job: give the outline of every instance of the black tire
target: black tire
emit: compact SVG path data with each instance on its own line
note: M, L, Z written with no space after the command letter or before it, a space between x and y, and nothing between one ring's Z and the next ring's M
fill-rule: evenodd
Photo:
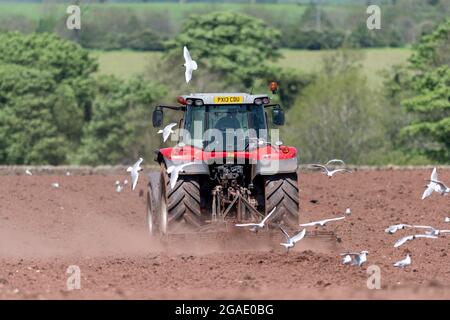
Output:
M270 221L279 223L282 222L291 228L298 229L299 219L299 194L297 173L289 173L287 174L279 174L271 176L266 176L264 180L265 190L265 209L266 215L272 211L276 207L277 209L274 217Z
M154 236L161 233L160 227L161 225L161 196L162 198L161 189L161 176L159 172L151 172L148 177L147 196L147 214L146 219L147 229L150 235Z
M164 234L177 232L182 227L185 232L186 228L195 230L204 224L204 217L201 212L201 202L199 178L198 176L190 175L179 175L177 182L173 189L170 186L170 181L169 176L166 172L165 166L161 164L161 174L162 178L165 183L162 189L162 197L165 201L167 212L167 227L162 233Z

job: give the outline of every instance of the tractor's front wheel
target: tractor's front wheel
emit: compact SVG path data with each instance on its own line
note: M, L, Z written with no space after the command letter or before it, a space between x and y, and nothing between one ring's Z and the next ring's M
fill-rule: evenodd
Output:
M275 217L271 221L278 222L282 222L291 228L298 229L299 217L299 194L297 173L289 173L287 174L279 174L265 177L265 207L266 215L272 211L276 207Z

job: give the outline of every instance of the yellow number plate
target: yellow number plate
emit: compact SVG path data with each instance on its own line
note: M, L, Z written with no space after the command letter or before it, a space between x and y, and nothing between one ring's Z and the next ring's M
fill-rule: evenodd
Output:
M219 104L227 104L242 103L243 101L243 97L241 96L217 96L215 97L214 98L214 103Z

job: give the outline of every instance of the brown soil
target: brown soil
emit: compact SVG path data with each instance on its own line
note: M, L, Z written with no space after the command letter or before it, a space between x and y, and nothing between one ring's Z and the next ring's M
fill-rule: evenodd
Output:
M0 299L136 299L157 298L161 299L212 298L313 299L420 298L433 299L450 298L450 235L438 239L414 240L397 249L392 248L395 240L414 231L402 230L391 236L383 232L388 225L401 222L430 225L443 229L450 229L450 224L444 223L444 218L450 215L450 197L442 197L435 194L424 201L420 200L425 182L431 170L384 170L380 171L363 171L338 175L330 179L318 173L300 173L301 222L339 216L350 206L353 213L344 220L329 224L323 230L335 232L338 242L308 238L288 254L278 244L282 237L276 233L271 242L250 234L236 234L243 239L230 242L211 239L185 239L164 244L148 238L145 227L145 177L142 177L134 193L128 188L119 194L114 191L114 180L128 177L113 175L32 175L0 176ZM369 250L368 262L361 267L345 266L340 263L339 252ZM66 287L67 267L75 264L81 268L81 290L68 291ZM381 290L367 290L367 267L374 264L381 268ZM412 255L412 265L404 269L393 268L392 263L405 257L408 252ZM439 174L443 181L450 181L450 170L440 169ZM61 188L52 188L52 182L58 182Z

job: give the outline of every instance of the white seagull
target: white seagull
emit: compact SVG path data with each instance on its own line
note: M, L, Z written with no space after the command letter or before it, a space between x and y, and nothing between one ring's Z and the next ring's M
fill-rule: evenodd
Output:
M438 236L442 234L450 233L450 230L442 230L436 229L432 227L425 227L425 226L423 227L428 229L430 230L425 232L427 235Z
M360 266L367 261L367 256L369 253L369 252L364 250L358 253L344 253L339 255L344 256L343 261L344 264L349 264L356 265ZM349 259L350 257L350 261Z
M134 190L137 184L139 176L139 172L143 170L141 166L139 165L143 162L143 158L139 158L139 159L134 165L127 168L127 172L130 172L131 176L132 186L132 190Z
M415 239L422 238L437 239L437 236L435 236L427 234L419 234L417 235L412 235L401 238L394 244L394 248L400 247L402 245L408 241L414 240Z
M332 163L340 163L345 166L346 165L344 161L340 159L331 159L333 160L329 160L326 164L326 166L330 165Z
M184 169L184 167L185 167L195 163L193 162L188 162L190 163L186 163L178 165L172 165L168 167L166 171L170 176L170 184L172 190L175 186L177 182L180 171L181 173Z
M276 207L272 209L272 210L269 214L265 216L261 222L257 223L251 223L239 224L235 224L236 227L251 227L250 230L257 233L258 229L263 229L265 225L265 224L271 216L276 210Z
M445 217L444 221L445 223L449 223L450 221L450 217Z
M312 164L309 166L322 169L324 174L326 174L330 179L335 173L342 172L346 172L351 173L352 171L348 169L341 169L329 170L326 166L318 164Z
M195 70L197 70L197 66L198 68L196 61L192 60L192 59L188 50L186 46L185 45L183 49L184 61L185 59L184 67L186 68L185 73L185 79L187 84L191 79L192 77L192 72Z
M27 175L32 176L32 172L28 169L27 168L25 172L26 174Z
M405 259L399 261L395 263L394 262L394 267L404 268L405 267L411 264L411 258L409 254L408 254Z
M346 215L351 215L351 209L349 208L347 208L345 212Z
M406 227L412 228L413 227L412 225L404 224L395 224L397 225L392 225L385 229L385 232L391 234L393 234L399 230L404 229Z
M341 217L326 219L318 221L310 222L311 223L300 224L301 227L316 226L316 225L325 226L328 222L341 220L346 218L343 216Z
M172 129L173 127L177 125L177 123L171 123L165 127L164 128L164 129L158 131L157 133L160 134L162 133L163 141L166 142L171 133L175 133Z
M300 232L295 235L296 236L290 237L289 235L280 225L279 227L280 229L284 235L286 239L286 243L280 243L281 246L284 246L289 252L289 249L294 247L297 242L303 239L306 233L306 229L304 229Z
M423 200L428 197L434 192L439 192L441 188L435 181L439 181L438 178L437 170L435 167L432 172L429 181L428 179L429 182L426 187L425 191L423 192L422 199Z

